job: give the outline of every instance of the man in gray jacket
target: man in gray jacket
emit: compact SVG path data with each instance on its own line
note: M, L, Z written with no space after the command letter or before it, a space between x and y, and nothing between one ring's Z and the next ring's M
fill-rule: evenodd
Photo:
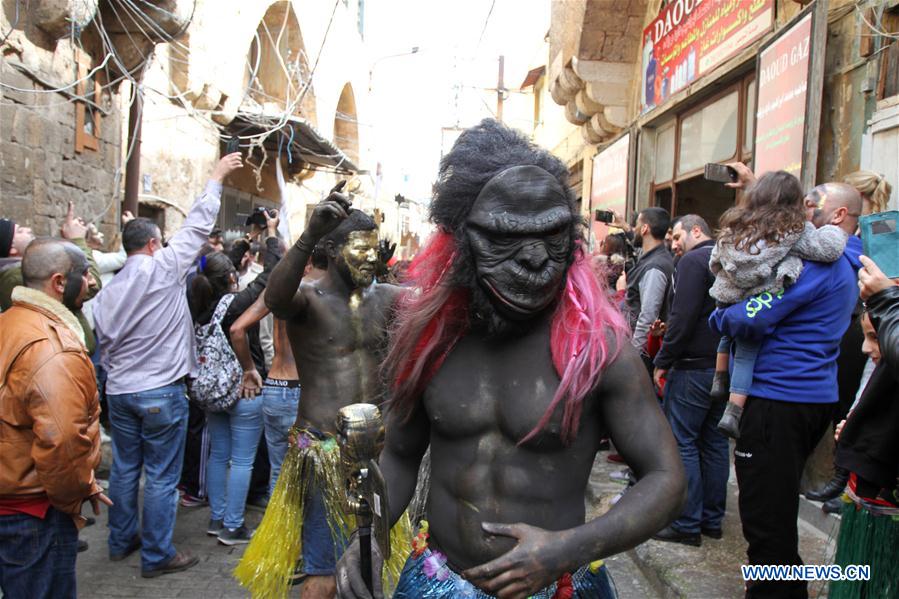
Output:
M634 244L642 247L641 258L627 274L626 303L629 321L633 333L632 344L639 351L650 375L654 369L646 347L650 326L665 313L664 305L674 269L673 259L664 242L665 237L670 226L670 216L666 209L658 207L649 207L639 213L634 230Z

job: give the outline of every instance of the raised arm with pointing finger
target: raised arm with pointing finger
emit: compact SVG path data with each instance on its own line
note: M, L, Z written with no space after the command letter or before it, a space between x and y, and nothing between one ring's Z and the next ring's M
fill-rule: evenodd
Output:
M272 273L266 293L266 305L276 317L286 319L295 316L306 308L307 302L298 290L306 266L314 248L321 238L339 225L347 216L350 206L350 199L345 195L340 193L346 182L342 181L333 188L327 198L316 206L306 229L294 245Z

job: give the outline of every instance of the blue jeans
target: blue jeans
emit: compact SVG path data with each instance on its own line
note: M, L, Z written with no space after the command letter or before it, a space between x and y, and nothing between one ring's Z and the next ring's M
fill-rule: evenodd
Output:
M748 396L752 385L755 364L762 341L748 340L740 338L734 339L724 336L721 340L718 347L718 353L729 353L732 343L734 347L730 380L730 392Z
M269 496L273 493L288 446L288 432L296 419L301 393L301 388L283 388L268 386L264 386L261 394L264 429L270 464L270 473Z
M4 599L67 599L76 597L76 580L75 569L77 550L77 531L71 516L50 507L44 519L25 514L17 514L0 516L0 591Z
M302 535L302 552L304 573L310 576L333 576L336 570L336 564L347 547L348 540L339 534L335 539L328 521L328 513L322 497L322 492L314 483L308 486L304 509Z
M709 396L715 369L682 370L674 368L669 373L665 388L664 411L673 431L686 472L688 485L688 496L686 505L680 517L672 525L676 530L686 533L699 533L701 528L720 529L725 511L727 486L729 474L728 439L716 427L724 411L725 402L712 400Z
M109 496L113 503L109 510L109 553L115 555L126 552L134 537L140 534L142 540L141 559L142 569L147 570L163 566L176 555L172 539L177 510L178 493L176 489L181 473L188 418L188 403L185 384L178 383L142 392L108 396L112 439L113 461L110 478ZM142 467L145 475L142 519L138 521L138 494Z
M262 433L262 401L255 399L241 399L226 412L207 412L211 448L207 469L207 489L212 520L222 520L226 528L235 529L243 525L245 507L257 449Z

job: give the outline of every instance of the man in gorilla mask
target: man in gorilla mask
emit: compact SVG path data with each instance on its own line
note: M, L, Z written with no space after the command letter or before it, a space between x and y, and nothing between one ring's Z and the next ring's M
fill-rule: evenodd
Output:
M414 491L419 463L430 444L432 472L427 531L418 536L397 587L394 598L574 597L595 599L615 596L602 559L642 542L679 515L686 484L674 440L658 406L640 359L626 338L626 324L598 284L581 249L581 223L562 163L517 133L490 119L463 133L442 163L430 216L439 229L412 265L410 276L419 291L402 300L384 369L392 386L385 448L380 461L388 489L390 522L400 518ZM585 523L584 494L596 452L607 431L640 480L606 515ZM338 567L337 583L341 598L370 597L360 573L359 546L350 545Z

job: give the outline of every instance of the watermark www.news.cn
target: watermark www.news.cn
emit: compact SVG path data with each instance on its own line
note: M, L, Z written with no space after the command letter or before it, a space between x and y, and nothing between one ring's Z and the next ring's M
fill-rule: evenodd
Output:
M866 581L870 580L870 565L847 565L843 567L836 565L743 565L740 570L744 581Z

